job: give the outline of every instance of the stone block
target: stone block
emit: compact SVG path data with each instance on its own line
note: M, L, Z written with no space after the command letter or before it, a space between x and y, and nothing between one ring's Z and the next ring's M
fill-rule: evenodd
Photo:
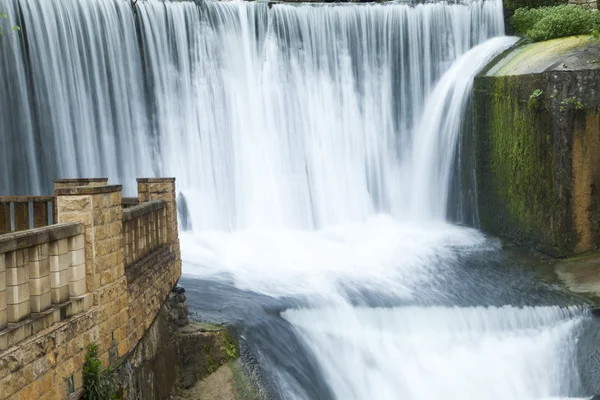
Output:
M49 255L52 256L56 256L67 253L68 249L68 238L63 238L49 243Z
M68 268L64 270L50 272L50 278L51 286L50 284L51 289L59 288L64 286L68 286L70 280L71 272Z
M33 296L41 295L50 292L50 276L49 275L39 278L31 278L29 281L30 291L30 295Z
M85 295L79 296L71 297L69 305L67 307L66 313L67 317L78 314L87 310L92 307L93 299L93 295L90 293L86 293Z
M28 249L20 249L10 253L14 253L14 258L11 259L11 263L12 263L11 267L17 267L25 265L28 263ZM7 268L9 267L7 262Z
M7 286L6 292L7 294L7 304L10 305L19 304L29 299L30 295L30 289L29 282L27 281L19 285L11 286Z
M49 254L49 244L47 243L44 243L34 246L28 248L28 261L37 261L45 259L47 259Z
M8 304L7 311L7 318L9 323L14 323L19 322L27 318L30 314L30 303L29 298L27 300L21 303L15 304Z
M90 211L92 207L92 202L91 196L87 195L82 196L60 196L57 198L57 202L59 213L70 212L83 212Z
M50 272L50 263L49 258L45 258L37 261L30 261L28 266L29 268L29 279L35 278L39 278L45 276L47 276Z
M82 247L81 249L75 250L71 252L71 259L72 265L77 265L85 263L85 251Z
M68 283L65 285L60 287L52 288L51 289L51 302L54 304L60 304L65 302L69 300L70 296L69 295L69 287Z
M5 260L5 255L4 253L0 253L0 273L4 271L6 267Z
M15 286L23 284L28 282L29 278L29 271L28 267L24 266L12 268L7 268L5 272L6 280L6 286Z
M8 319L7 310L5 307L4 309L0 308L0 331L6 327L8 323ZM1 293L0 295L1 297Z
M50 272L55 272L63 270L67 270L71 265L71 254L67 252L58 256L50 256L49 259L50 268Z
M70 297L75 297L83 295L86 291L86 279L80 279L82 280L74 281L70 281L69 284L69 289Z
M4 271L0 271L0 291L4 291L6 288L6 272ZM1 305L0 307L1 309Z
M46 310L51 307L51 295L50 291L47 292L40 295L32 295L30 299L31 312L38 313Z
M70 269L71 271L69 281L78 281L86 278L86 273L85 264L81 264L77 265L73 265Z

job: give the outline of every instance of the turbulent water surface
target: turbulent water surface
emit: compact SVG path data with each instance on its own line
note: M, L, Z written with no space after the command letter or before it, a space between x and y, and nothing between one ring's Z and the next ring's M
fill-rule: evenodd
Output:
M594 324L584 307L570 306L572 300L538 286L523 270L505 261L498 242L473 229L448 223L476 224L475 185L460 134L469 128L469 98L473 77L494 56L515 42L503 36L502 1L359 4L278 4L234 2L183 2L98 0L11 0L7 5L8 23L22 26L21 34L0 41L0 122L0 194L49 194L54 177L107 176L131 192L137 176L176 176L179 191L184 271L191 305L202 318L236 324L242 336L243 357L273 398L358 400L415 399L556 399L594 394L579 361L584 331Z

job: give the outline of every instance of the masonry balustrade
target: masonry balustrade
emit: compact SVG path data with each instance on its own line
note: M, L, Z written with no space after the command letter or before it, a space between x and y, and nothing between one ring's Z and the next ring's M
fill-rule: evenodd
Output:
M58 305L65 305L70 299L82 296L86 293L84 234L83 225L78 223L66 223L2 235L0 235L0 351L18 341L78 311L72 307L61 313L45 312ZM37 314L44 319L42 323L28 324L24 321ZM15 331L11 336L2 329Z
M124 269L146 261L156 251L162 248L179 252L175 196L175 183L173 178L138 178L138 198L121 198L121 185L107 185L107 178L63 179L55 181L55 196L38 196L0 197L0 352L54 324L86 310L95 304L97 291L121 277Z
M125 268L134 264L167 243L167 209L165 200L154 200L129 208L123 210L123 235Z

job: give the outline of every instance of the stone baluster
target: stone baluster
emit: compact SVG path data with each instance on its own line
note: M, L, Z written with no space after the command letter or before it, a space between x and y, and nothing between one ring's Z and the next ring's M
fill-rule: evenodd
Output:
M7 319L9 323L14 323L19 322L27 318L30 314L30 290L29 279L28 256L28 248L19 249L5 253L6 290L7 296Z
M31 312L41 312L47 310L51 305L51 299L49 257L49 243L42 243L28 248L28 262L29 276L30 298Z
M68 249L70 257L70 264L69 295L72 297L77 297L85 294L87 290L86 275L85 239L84 235L78 235L73 237L69 238Z
M0 330L4 329L8 325L7 314L7 306L6 283L5 258L5 254L0 253Z
M69 290L71 258L69 251L69 238L64 238L51 242L49 246L49 257L51 288L51 299L53 304L58 304L63 303L69 300Z

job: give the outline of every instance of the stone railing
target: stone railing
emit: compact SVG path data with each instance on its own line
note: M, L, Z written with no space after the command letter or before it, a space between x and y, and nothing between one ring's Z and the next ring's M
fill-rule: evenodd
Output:
M139 199L136 197L123 197L122 200L121 204L123 208L128 208L136 206L139 204Z
M159 311L181 274L181 261L179 248L175 178L141 178L137 180L138 199L123 199L121 185L108 185L106 178L56 180L54 190L55 200L47 209L52 210L54 225L0 235L0 400L44 398L77 399L82 395L83 365L88 343L95 342L99 348L99 358L104 366L117 365L132 354L158 319Z
M65 223L0 236L0 351L4 350L17 342L38 332L65 318L80 312L91 304L85 300L87 290L86 279L84 239L84 226L78 223Z
M125 268L134 264L167 243L168 239L167 232L167 213L166 202L163 200L152 200L123 210L123 232L124 258Z
M0 235L5 233L19 231L52 225L56 220L56 216L53 196L0 196Z

